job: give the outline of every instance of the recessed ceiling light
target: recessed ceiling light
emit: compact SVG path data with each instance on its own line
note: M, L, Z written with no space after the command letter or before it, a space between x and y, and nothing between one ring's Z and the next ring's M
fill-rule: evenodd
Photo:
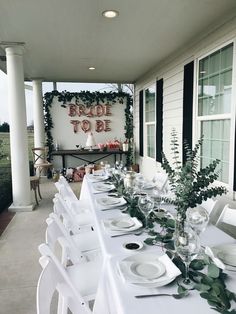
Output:
M96 69L94 68L96 67L89 67L89 71L90 69L91 71Z
M104 17L109 18L114 18L118 16L119 14L119 12L115 10L105 10L102 14Z

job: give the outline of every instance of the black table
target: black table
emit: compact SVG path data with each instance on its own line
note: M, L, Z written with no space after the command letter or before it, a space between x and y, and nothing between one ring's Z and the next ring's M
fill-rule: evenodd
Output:
M102 151L98 149L95 149L91 151L87 150L80 150L76 149L78 150L55 150L51 152L51 157L56 156L61 156L62 160L62 167L66 169L66 156L70 156L86 162L89 163L95 163L98 161L108 157L112 155L114 155L114 161L115 163L117 159L117 155L119 155L120 162L122 159L122 155L125 155L129 152L125 152L121 150L112 150ZM103 155L92 159L91 158L87 159L86 156L91 156L94 155Z

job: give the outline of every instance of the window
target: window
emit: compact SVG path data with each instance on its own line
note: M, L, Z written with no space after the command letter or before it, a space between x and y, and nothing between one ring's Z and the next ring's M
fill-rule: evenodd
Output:
M144 117L145 125L145 131L144 129L145 135L145 152L146 156L153 158L155 158L155 133L156 129L155 122L155 86L150 87L145 90L144 98L145 96L144 107L145 113Z
M208 165L213 159L220 159L221 161L219 168L220 170L219 181L226 183L229 183L230 138L230 132L232 115L231 112L232 88L233 51L233 44L230 44L205 57L199 61L198 80L198 100L197 117L198 127L200 131L200 135L204 135L203 143L201 151L201 166L204 167Z

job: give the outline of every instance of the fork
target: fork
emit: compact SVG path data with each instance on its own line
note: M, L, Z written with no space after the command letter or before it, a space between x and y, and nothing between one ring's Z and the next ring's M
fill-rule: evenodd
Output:
M158 294L151 294L139 295L135 295L135 298L146 298L150 297L163 296L167 296L174 297L174 298L178 295L174 294L168 294L164 293L160 293Z

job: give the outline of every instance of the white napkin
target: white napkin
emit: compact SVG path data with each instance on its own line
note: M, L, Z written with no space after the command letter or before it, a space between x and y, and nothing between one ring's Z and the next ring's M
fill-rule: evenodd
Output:
M224 264L219 258L215 257L215 256L213 252L210 247L206 246L205 249L205 254L209 256L212 260L213 262L217 267L222 269L223 271L226 268Z
M170 280L175 278L179 275L181 274L180 270L178 269L168 256L167 254L161 256L157 259L161 262L162 262L166 269L166 271L161 277L154 279L148 279L141 277L140 278L134 275L130 270L130 266L132 262L131 260L123 260L118 263L118 266L119 272L123 281L135 284L139 284L143 283L147 284L148 283L153 284L157 284L159 287L162 283L164 285L165 283L170 282Z

